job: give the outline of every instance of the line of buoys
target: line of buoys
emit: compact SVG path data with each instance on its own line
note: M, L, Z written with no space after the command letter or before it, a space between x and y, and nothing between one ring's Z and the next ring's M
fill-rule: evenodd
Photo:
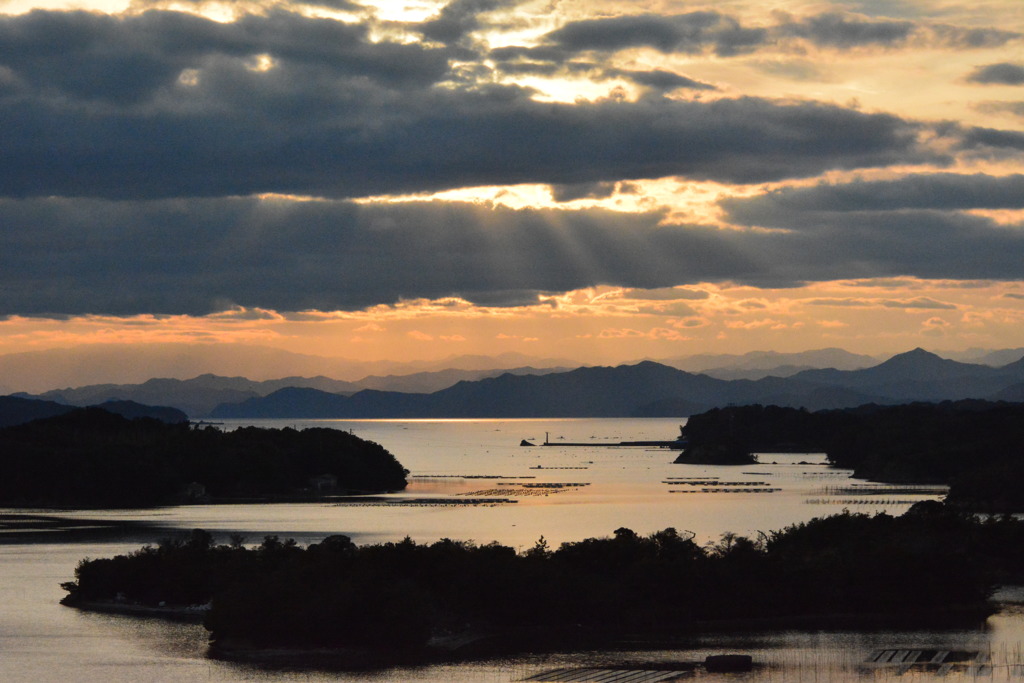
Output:
M895 505L911 505L921 501L921 499L883 499L881 500L872 498L856 499L809 498L804 501L805 504L826 505L876 505L880 506Z
M773 493L783 490L780 488L765 487L749 488L746 487L742 488L731 487L727 488L712 488L707 487L699 489L677 490L669 490L669 493Z
M477 505L482 506L493 506L505 504L514 504L519 502L513 499L505 498L429 498L425 499L403 499L383 500L349 501L335 503L331 504L336 507L436 507Z

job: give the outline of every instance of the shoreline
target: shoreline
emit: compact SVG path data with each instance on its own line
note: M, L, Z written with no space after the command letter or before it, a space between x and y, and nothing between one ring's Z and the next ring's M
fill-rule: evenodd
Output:
M236 505L255 504L343 502L348 499L362 500L370 497L401 493L407 489L403 488L373 491L339 491L328 494L270 494L234 497L210 497L204 499L170 500L148 505L119 506L115 505L63 505L38 501L28 503L24 502L0 501L0 509L13 512L0 513L0 522L6 517L17 515L30 516L34 513L107 510L151 510L169 507L183 507L213 505Z
M181 621L197 623L202 623L209 608L209 605L169 606L153 606L131 603L112 601L81 601L71 600L69 595L60 601L61 605L85 612L90 612L138 617L158 618L170 621Z
M460 633L435 636L422 648L393 650L345 647L258 646L246 640L227 638L222 642L210 641L207 656L213 659L262 665L308 668L324 667L351 670L378 670L400 665L426 665L462 662L532 654L571 653L592 650L633 651L685 650L693 646L695 638L718 635L725 636L783 630L836 632L877 631L895 631L922 626L942 630L974 626L1014 603L990 600L983 605L945 607L904 614L861 614L793 615L736 619L699 620L667 633L640 633L615 635L578 629L552 629L541 626L504 632L468 630ZM201 624L210 606L155 606L109 601L74 601L64 598L62 605L88 612ZM681 662L697 667L701 662Z

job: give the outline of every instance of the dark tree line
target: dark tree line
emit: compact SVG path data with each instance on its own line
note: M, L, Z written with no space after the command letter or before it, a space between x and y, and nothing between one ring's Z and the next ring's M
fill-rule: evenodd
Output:
M853 469L855 476L877 481L950 484L948 501L976 510L993 512L1024 511L1024 404L977 401L960 401L935 404L919 403L891 406L868 405L853 409L816 411L760 405L722 408L691 417L683 428L692 449L726 446L744 451L826 452L832 465Z
M626 635L652 637L691 632L728 620L730 626L842 615L933 619L951 607L968 608L972 618L986 612L989 590L997 582L1024 578L1024 523L1006 518L982 522L937 503L922 503L901 517L843 514L799 524L754 540L729 534L704 547L671 528L643 537L624 527L607 538L592 538L550 549L544 541L522 553L496 543L481 545L446 539L428 545L405 541L357 547L346 536L333 536L306 548L268 536L258 548L214 544L206 532L113 558L82 561L76 572L76 582L65 584L71 604L112 599L147 604L213 603L205 622L215 642L225 646L358 648L392 656L423 651L431 637L471 632L497 634L509 649L571 644L597 645Z
M332 474L341 490L366 491L400 490L406 486L405 471L392 454L379 445L345 432L328 429L269 429L250 427L227 432L211 427L196 429L187 423L169 424L146 418L130 420L97 408L89 408L0 430L0 465L5 473L0 479L0 505L97 506L142 506L181 501L185 489L194 482L202 486L192 488L214 499L288 494L309 486L310 477Z

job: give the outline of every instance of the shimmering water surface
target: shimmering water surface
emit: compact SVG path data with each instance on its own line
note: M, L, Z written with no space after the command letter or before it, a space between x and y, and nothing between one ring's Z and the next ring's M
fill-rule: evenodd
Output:
M205 656L205 631L199 626L81 612L59 606L60 582L70 580L79 559L123 553L185 529L205 528L223 542L234 532L257 544L268 533L306 543L340 532L363 544L409 537L424 542L446 537L529 547L542 535L552 544L609 534L623 525L645 535L669 526L693 532L701 543L728 531L752 535L841 510L902 513L915 501L935 498L941 493L932 488L884 487L849 478L850 472L828 469L821 455L762 454L758 465L734 467L675 465L673 451L640 447L520 446L520 441L561 443L671 440L678 432L679 421L663 419L539 420L405 421L250 421L261 426L326 426L348 430L386 446L411 471L409 490L368 501L262 505L204 505L129 511L0 511L0 681L376 680L381 681L514 681L562 668L612 667L623 663L701 661L707 653L750 652L763 665L743 680L818 680L878 678L1024 680L1024 620L1012 605L968 632L831 634L790 632L692 642L685 650L633 653L588 653L363 673L267 670L212 660ZM887 647L909 652L940 649L978 653L977 658L937 673L864 662ZM996 666L982 666L988 656Z

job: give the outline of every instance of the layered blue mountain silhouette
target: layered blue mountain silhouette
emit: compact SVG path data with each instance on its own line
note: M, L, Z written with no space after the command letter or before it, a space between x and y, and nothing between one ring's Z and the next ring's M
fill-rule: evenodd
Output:
M464 381L434 393L410 393L364 390L348 396L309 388L285 388L268 395L220 405L211 412L212 417L229 418L574 417L683 416L725 405L758 403L818 409L850 407L874 402L883 404L972 398L993 399L1018 392L1024 383L1024 359L999 367L951 361L917 348L873 367L846 371L830 369L807 370L788 377L768 377L758 380L723 380L686 372L651 361L615 367L589 367L537 376L508 374L476 381Z
M154 379L135 385L105 384L51 391L40 395L17 394L0 405L0 413L46 416L66 411L71 406L95 405L114 400L173 407L193 418L292 418L603 417L649 416L680 417L727 405L762 403L813 410L850 407L871 403L887 404L966 399L1024 401L1024 357L999 367L949 360L919 348L859 369L809 369L793 373L787 364L777 373L755 379L730 379L685 371L652 361L614 367L583 367L571 370L524 367L507 370L442 371L390 377L368 377L356 382L319 377L292 377L263 381L206 374L190 379ZM18 403L12 399L38 399L31 405Z

